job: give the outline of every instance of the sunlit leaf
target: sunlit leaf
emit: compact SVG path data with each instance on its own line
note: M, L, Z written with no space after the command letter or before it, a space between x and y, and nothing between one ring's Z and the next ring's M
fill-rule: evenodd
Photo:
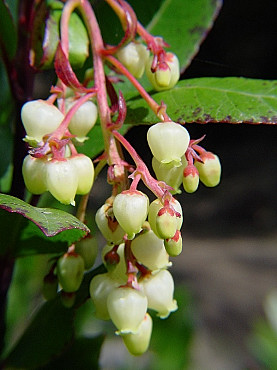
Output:
M67 246L85 236L90 231L87 227L72 215L60 210L34 207L19 199L4 194L0 194L0 217L1 247L0 254L5 253L9 250L9 252L17 256L45 253L57 253L66 250Z
M277 81L272 81L260 80L232 77L230 78L203 78L180 81L176 87L171 90L153 94L152 97L158 102L164 101L168 108L167 112L174 121L182 123L194 122L201 123L215 122L265 124L277 124ZM138 98L127 102L127 116L126 123L131 124L140 124L138 123L150 124L158 121L157 117L150 110L147 105L142 99Z

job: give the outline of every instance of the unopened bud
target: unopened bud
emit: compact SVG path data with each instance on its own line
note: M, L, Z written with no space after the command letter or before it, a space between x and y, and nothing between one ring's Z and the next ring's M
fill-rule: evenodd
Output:
M205 152L200 154L200 158L202 159L203 163L196 161L195 164L199 172L199 176L202 183L208 187L215 187L220 182L221 170L221 165L218 156L210 152Z
M149 59L146 68L146 73L149 80L152 85L155 89L155 90L160 91L170 89L174 87L178 81L180 76L180 72L179 61L176 55L168 52L166 55L165 62L160 65L158 64L156 71L152 73L151 66L152 68L153 56Z
M184 190L188 193L192 193L196 191L198 187L199 183L199 173L197 169L194 165L189 165L184 169L183 176L183 184Z
M182 238L181 234L179 230L177 230L173 238L169 239L166 239L164 242L165 248L168 254L173 257L178 256L182 251Z
M69 293L77 291L79 288L83 279L84 269L84 262L81 256L75 253L67 253L60 257L57 263L57 274L59 282L62 287L64 291Z
M162 207L159 211L157 215L156 222L156 229L161 238L164 239L172 238L175 234L177 229L177 222L175 212L172 208L166 207Z

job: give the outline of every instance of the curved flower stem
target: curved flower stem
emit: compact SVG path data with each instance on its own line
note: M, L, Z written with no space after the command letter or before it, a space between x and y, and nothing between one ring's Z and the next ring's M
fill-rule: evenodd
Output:
M58 128L51 136L51 138L56 138L61 139L66 131L71 120L76 111L78 110L80 106L91 98L97 94L94 92L93 92L85 95L80 98L76 102L71 108L68 112Z
M165 106L163 105L159 105L146 91L143 87L137 80L128 70L127 68L123 66L123 64L118 61L115 57L111 56L106 56L106 60L108 60L114 66L124 75L125 75L137 90L142 97L147 103L152 110L157 116L157 117L163 121L171 121L171 119L167 114L165 110Z
M129 153L134 161L137 167L133 174L131 175L133 178L140 174L141 178L144 183L158 198L162 199L162 198L166 191L171 189L167 184L161 181L157 181L156 179L152 177L146 165L128 141L117 131L112 131L112 133L116 138L125 148Z

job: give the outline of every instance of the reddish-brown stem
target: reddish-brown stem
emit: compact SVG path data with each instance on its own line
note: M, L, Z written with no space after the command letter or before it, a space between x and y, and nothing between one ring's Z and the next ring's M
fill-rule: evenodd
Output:
M124 75L125 75L137 90L142 97L147 103L152 110L157 116L157 117L163 121L171 121L170 117L166 114L165 109L161 110L161 106L147 93L143 87L137 80L128 70L127 68L123 66L123 64L118 61L115 57L111 56L106 56L106 60L108 60L114 66Z
M161 199L167 189L172 189L165 184L165 183L158 181L154 178L151 175L146 165L128 141L117 131L112 131L112 133L116 138L125 148L129 153L134 161L137 167L133 174L132 173L132 177L134 177L139 174L141 175L141 178L144 183L157 197ZM163 186L160 185L163 184Z

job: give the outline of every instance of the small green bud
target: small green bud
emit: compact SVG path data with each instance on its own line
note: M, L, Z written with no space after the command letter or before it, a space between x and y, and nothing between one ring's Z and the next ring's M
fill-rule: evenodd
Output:
M183 176L183 184L184 190L188 193L192 193L196 191L198 187L199 183L199 173L197 169L194 165L189 165L184 169Z
M80 255L83 258L84 262L84 266L86 270L90 269L94 264L98 253L98 244L96 238L90 235L76 243L75 248L75 252Z
M60 257L57 263L57 274L59 282L65 292L70 293L77 291L79 288L83 279L84 269L84 263L83 258L79 255L75 253L67 253Z
M165 248L168 254L172 257L178 256L182 251L182 238L181 234L179 230L177 230L173 238L169 239L166 239L164 242Z
M218 156L210 152L205 152L200 154L200 158L202 159L203 163L196 161L195 164L199 172L199 176L202 183L208 187L214 187L219 184L220 180L221 172L221 165Z
M156 222L156 229L160 237L160 238L165 239L171 238L175 235L177 228L177 222L174 210L168 207L164 207L159 210L159 211L157 215Z
M165 59L165 66L160 67L158 63L157 70L153 73L151 69L153 60L153 56L149 58L146 67L146 73L149 80L152 85L157 91L161 91L173 88L179 80L180 76L180 72L179 61L176 55L172 53L168 52Z

